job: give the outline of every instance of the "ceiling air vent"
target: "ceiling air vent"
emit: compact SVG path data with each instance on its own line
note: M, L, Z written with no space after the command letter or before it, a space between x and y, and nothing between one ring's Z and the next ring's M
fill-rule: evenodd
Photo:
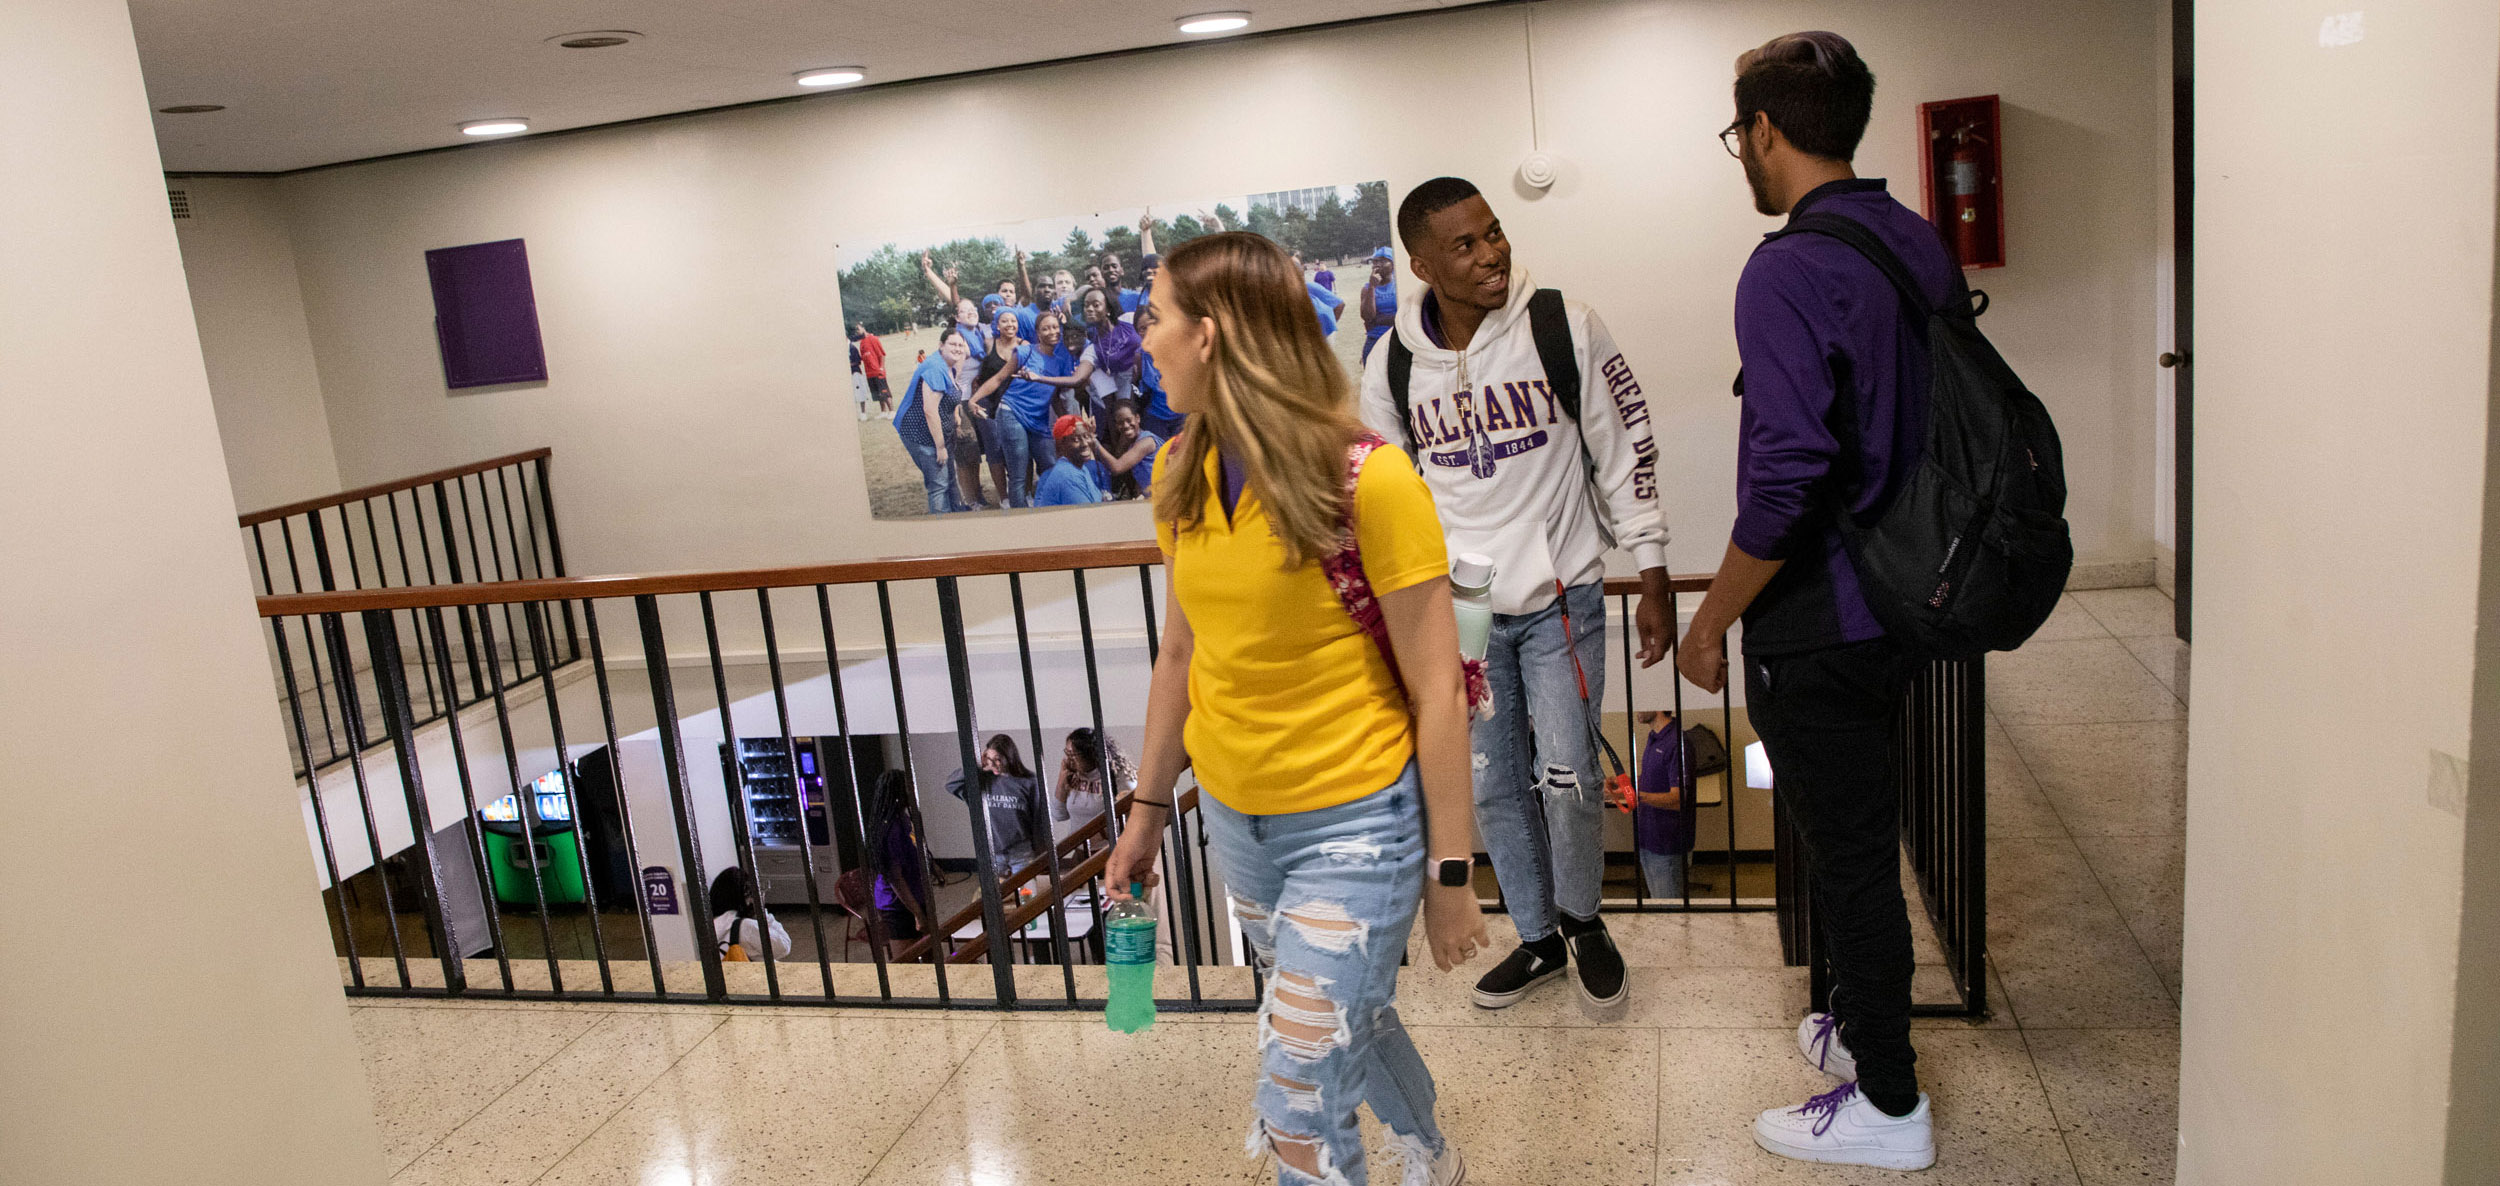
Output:
M167 191L173 219L184 220L192 219L192 209L187 189L179 188L172 188Z

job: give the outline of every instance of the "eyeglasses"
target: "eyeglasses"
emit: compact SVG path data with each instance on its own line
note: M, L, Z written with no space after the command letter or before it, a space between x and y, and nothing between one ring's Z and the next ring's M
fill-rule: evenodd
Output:
M1730 156L1741 160L1743 135L1750 120L1740 117L1719 133L1718 138Z

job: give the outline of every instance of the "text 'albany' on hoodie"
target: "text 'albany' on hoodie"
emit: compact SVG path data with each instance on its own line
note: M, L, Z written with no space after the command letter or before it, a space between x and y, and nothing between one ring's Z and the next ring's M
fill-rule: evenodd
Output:
M1437 345L1424 328L1424 300L1401 302L1394 332L1413 354L1408 424L1400 425L1387 376L1388 348L1373 349L1361 382L1359 414L1374 431L1414 453L1435 499L1451 553L1482 552L1497 564L1491 609L1504 615L1536 612L1554 600L1554 583L1575 586L1603 579L1605 554L1618 544L1630 552L1638 568L1664 567L1669 532L1659 499L1656 448L1648 400L1599 317L1583 303L1565 300L1566 317L1581 377L1581 417L1576 423L1551 390L1534 341L1527 304L1536 289L1523 269L1513 268L1506 305L1488 315L1463 352Z

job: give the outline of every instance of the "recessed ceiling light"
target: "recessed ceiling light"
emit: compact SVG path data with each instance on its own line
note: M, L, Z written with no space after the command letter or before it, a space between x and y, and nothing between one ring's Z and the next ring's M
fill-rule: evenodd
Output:
M200 114L225 110L224 104L180 104L158 108L159 112L169 114Z
M1180 33L1192 35L1206 35L1236 31L1246 27L1250 22L1250 13L1242 11L1228 11L1201 14L1179 18L1176 23Z
M806 70L795 74L795 82L804 87L819 88L849 85L865 80L864 68L854 66L842 66Z
M642 39L644 34L629 30L593 30L556 35L545 40L559 47L570 49L593 49L610 48L625 45Z
M525 119L514 117L508 117L467 122L461 125L461 130L468 136L496 136L513 134L528 131L529 125Z

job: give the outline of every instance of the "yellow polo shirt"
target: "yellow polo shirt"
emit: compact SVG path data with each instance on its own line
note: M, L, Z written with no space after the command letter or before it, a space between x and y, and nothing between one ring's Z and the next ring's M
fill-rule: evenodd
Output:
M1222 508L1220 463L1208 455L1209 499L1201 524L1176 538L1169 524L1157 527L1173 590L1196 639L1189 681L1191 711L1183 738L1202 788L1244 814L1276 815L1331 807L1361 798L1394 782L1414 753L1414 734L1406 700L1379 649L1347 613L1316 560L1286 572L1281 547L1255 494L1245 489L1230 523ZM1371 454L1357 482L1355 524L1366 577L1381 597L1448 574L1444 535L1430 493L1406 454L1391 445Z

